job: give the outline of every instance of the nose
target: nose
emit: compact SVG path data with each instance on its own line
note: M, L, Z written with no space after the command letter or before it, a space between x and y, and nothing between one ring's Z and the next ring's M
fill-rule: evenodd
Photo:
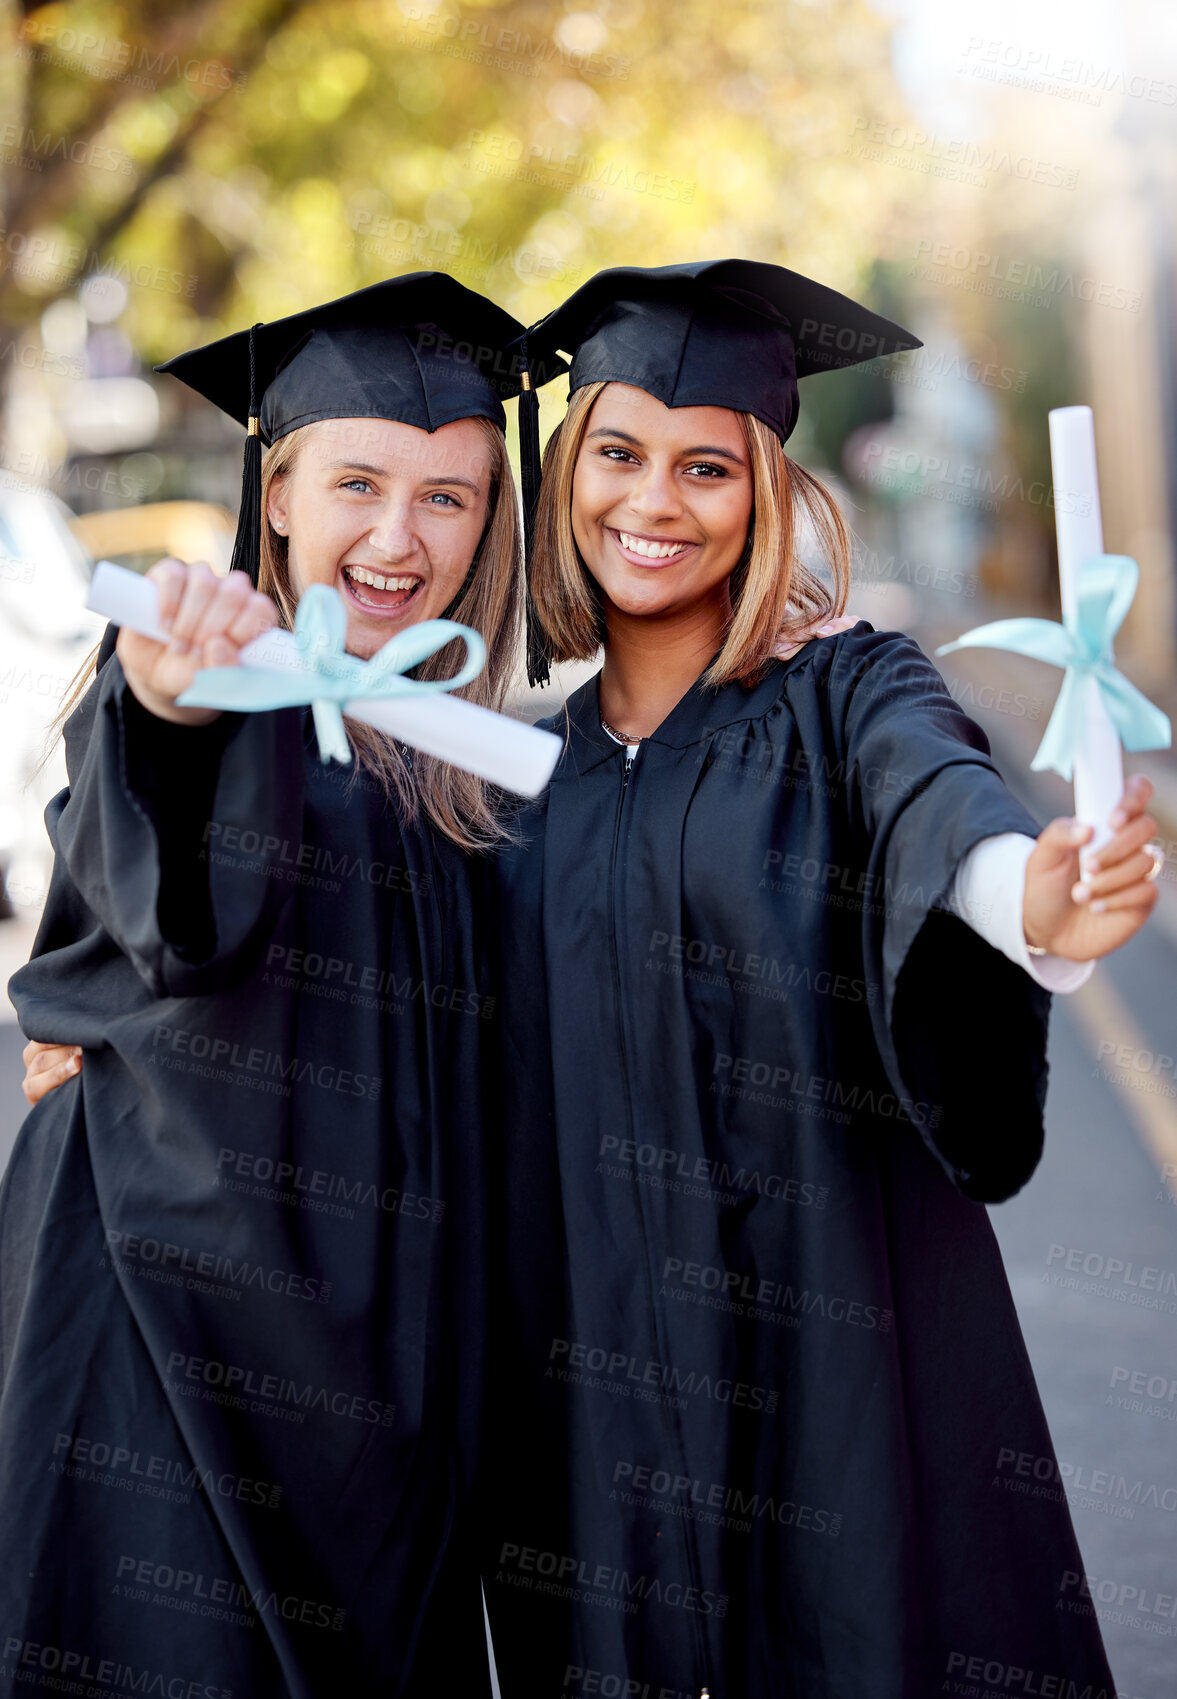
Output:
M671 462L652 456L628 492L628 504L644 523L651 525L676 519L683 513L683 503L680 489L675 479Z
M390 564L406 563L421 550L421 544L412 522L412 510L409 501L389 499L382 506L366 538L373 551Z

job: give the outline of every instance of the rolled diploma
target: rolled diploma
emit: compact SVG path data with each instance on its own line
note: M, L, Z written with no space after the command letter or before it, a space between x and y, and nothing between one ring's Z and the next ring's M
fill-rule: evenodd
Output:
M1075 613L1079 567L1087 559L1104 553L1092 410L1084 405L1051 410L1048 415L1062 607L1065 621ZM1122 747L1095 680L1088 680L1084 694L1082 727L1073 772L1076 819L1095 828L1093 838L1081 854L1081 861L1114 835L1108 818L1121 799L1124 787Z
M344 712L420 750L473 773L505 789L527 797L538 796L550 778L563 744L559 736L440 691L422 696L349 701ZM161 642L169 640L159 626L156 584L142 576L104 561L95 566L86 607L116 623ZM273 629L245 646L240 653L240 665L270 669L306 671L293 634Z

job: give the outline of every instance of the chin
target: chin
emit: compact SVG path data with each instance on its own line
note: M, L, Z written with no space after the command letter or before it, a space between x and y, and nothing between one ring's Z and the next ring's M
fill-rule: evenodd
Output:
M681 598L676 593L674 587L658 584L645 585L624 582L616 585L604 584L600 586L605 597L618 611L631 617L655 616L671 612Z

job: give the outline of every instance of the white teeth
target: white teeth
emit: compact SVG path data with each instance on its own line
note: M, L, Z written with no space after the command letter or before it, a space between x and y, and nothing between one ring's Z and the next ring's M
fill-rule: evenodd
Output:
M681 542L661 543L637 537L627 533L619 532L619 538L623 546L632 552L651 558L665 559L670 558L683 550L687 545Z
M413 588L419 582L415 576L386 577L360 567L350 566L345 569L348 576L357 582L368 585L379 590L399 590Z

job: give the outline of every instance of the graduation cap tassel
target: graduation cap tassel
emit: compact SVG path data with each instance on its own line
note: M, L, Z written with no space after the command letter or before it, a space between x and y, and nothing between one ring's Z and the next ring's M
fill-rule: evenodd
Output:
M258 585L260 569L261 519L261 471L262 453L255 367L255 332L259 325L254 324L249 331L249 402L248 431L244 451L241 501L230 569L246 571L254 588Z
M542 628L532 593L531 581L534 553L535 516L538 503L541 468L538 394L533 385L527 363L527 340L525 335L522 341L523 368L518 411L526 578L526 658L529 683L533 686L547 685L550 679L549 660Z

